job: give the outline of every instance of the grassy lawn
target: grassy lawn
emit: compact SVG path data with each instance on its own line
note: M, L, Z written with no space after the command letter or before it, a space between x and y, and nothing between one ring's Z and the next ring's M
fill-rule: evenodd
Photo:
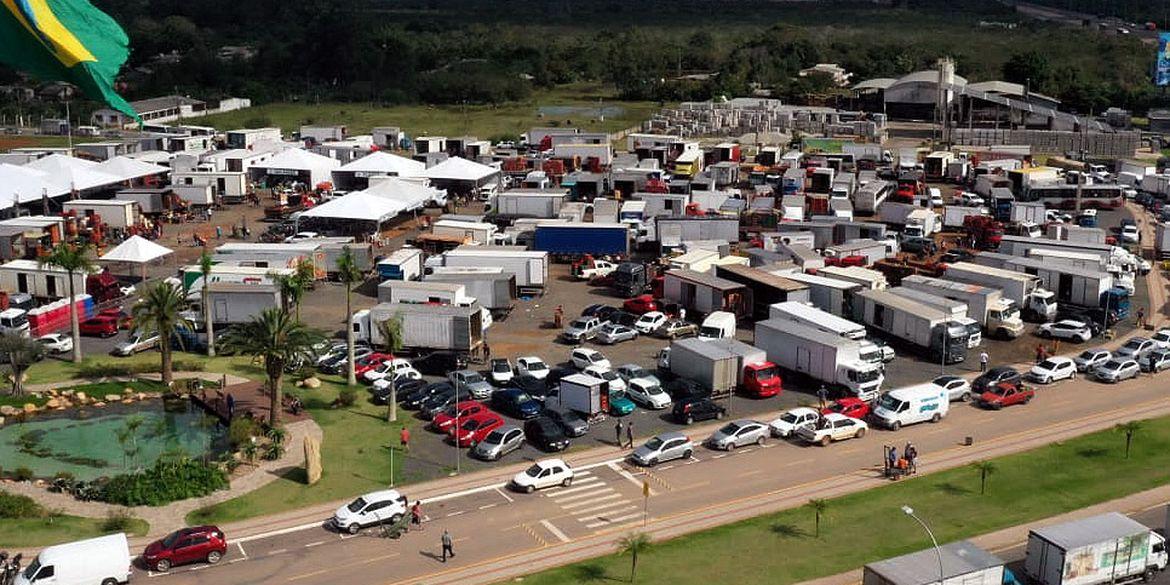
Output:
M599 85L577 84L552 90L535 92L525 101L494 105L464 106L433 106L423 105L379 107L369 103L273 103L234 112L184 120L188 123L213 126L224 131L244 127L250 121L267 120L266 124L279 126L286 132L297 131L302 124L341 124L346 126L351 134L368 133L374 126L399 126L411 136L436 135L456 136L473 135L483 139L504 135L517 136L535 126L567 126L611 132L638 125L660 106L653 102L618 102L611 99L612 90ZM599 98L606 113L604 121L598 119ZM539 115L542 108L549 108L543 117Z
M959 468L829 500L818 537L814 533L814 514L807 506L772 514L652 545L651 551L639 555L637 582L645 585L660 584L683 585L728 582L743 575L743 567L752 566L752 575L766 575L768 583L794 583L851 570L870 562L930 547L923 531L899 509L909 503L932 527L941 542L949 542L1044 518L1166 484L1166 468L1170 463L1170 417L1146 421L1134 439L1132 457L1124 459L1124 435L1110 430L995 460L996 469L988 478L987 493L981 496L979 472L972 468ZM543 585L629 579L630 557L613 555L524 577L524 583Z
M18 547L25 548L46 546L62 542L90 538L124 530L105 530L103 525L107 520L60 515L33 519L5 519L0 522L0 548L9 547ZM131 520L131 528L124 531L133 536L141 536L148 532L148 524L144 521L136 518Z

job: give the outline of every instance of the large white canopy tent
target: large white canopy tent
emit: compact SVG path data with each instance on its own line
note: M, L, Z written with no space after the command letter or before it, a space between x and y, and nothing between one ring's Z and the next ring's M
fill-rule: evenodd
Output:
M99 258L103 262L116 262L132 264L140 265L143 282L146 280L145 270L147 265L153 261L173 253L172 250L135 234Z
M441 205L445 199L445 192L422 184L417 181L388 177L379 180L364 192L400 202L405 205L407 210L412 210L420 208L431 202Z
M251 171L259 176L282 177L293 177L308 183L310 187L332 180L332 171L340 167L340 162L336 159L306 151L298 148L291 148L283 151L261 164L252 167Z
M96 169L118 178L121 181L128 181L166 174L170 172L168 168L124 156L118 156L97 164Z
M82 191L97 188L116 185L122 181L118 178L101 170L98 164L93 162L60 154L53 154L28 163L25 167L50 174L50 181L64 188L66 192L73 190Z
M65 195L70 191L67 185L63 187L57 182L53 181L49 173L24 166L0 163L0 209L8 209L19 203L25 203L40 200L43 196L54 197Z
M479 187L499 178L500 169L458 157L452 157L426 170L422 176L431 180L435 186L460 194L469 194L475 192Z

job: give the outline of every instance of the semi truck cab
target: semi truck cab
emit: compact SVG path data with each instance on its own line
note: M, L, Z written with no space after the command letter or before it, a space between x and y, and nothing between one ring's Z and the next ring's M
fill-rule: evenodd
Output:
M1013 301L1000 298L998 302L993 304L988 310L985 326L988 334L997 334L1002 337L1015 338L1020 336L1024 331L1024 324L1019 309Z
M934 359L941 359L948 364L962 363L967 355L969 333L965 325L957 321L947 321L944 325L936 327L932 337L931 352Z
M843 385L861 400L870 401L875 399L879 396L881 384L885 381L881 368L868 363L860 363L856 364L844 364L840 367L841 371L838 376L838 380L843 381Z
M1040 321L1045 322L1051 321L1055 318L1057 311L1057 303L1055 293L1041 288L1036 288L1027 298L1027 305L1024 309L1025 313Z
M745 364L743 375L743 390L754 397L765 398L779 395L782 389L782 383L777 366L771 362L766 361L761 363Z

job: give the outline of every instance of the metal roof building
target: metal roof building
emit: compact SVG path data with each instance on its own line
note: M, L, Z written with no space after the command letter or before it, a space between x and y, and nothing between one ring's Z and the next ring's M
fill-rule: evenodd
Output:
M956 585L1000 585L1003 577L1004 561L968 541L960 541L941 545L943 584ZM863 571L863 585L931 585L940 583L940 570L937 551L932 548L902 556L867 564Z

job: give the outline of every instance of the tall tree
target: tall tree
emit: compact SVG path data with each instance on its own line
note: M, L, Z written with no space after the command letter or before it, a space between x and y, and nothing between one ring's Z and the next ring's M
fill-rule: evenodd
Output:
M635 582L638 559L639 554L648 551L652 543L649 536L643 533L632 533L621 538L618 542L618 546L619 554L630 554L632 559L630 578L631 583Z
M827 500L818 498L816 499L810 499L805 505L814 512L814 536L819 538L819 533L822 517L826 511L828 506Z
M355 364L354 354L355 350L355 338L353 328L350 322L352 315L352 293L354 285L362 281L363 275L357 264L356 259L350 247L346 246L336 261L338 276L345 286L346 296L346 302L344 318L343 322L346 330L347 356L347 384L351 386L356 385Z
M311 289L315 280L315 269L312 263L307 260L303 260L296 265L293 274L279 276L277 280L281 293L284 313L295 313L296 321L300 321L300 314L301 304L305 294Z
M271 395L269 422L273 427L279 423L282 406L282 388L285 365L312 357L313 346L324 338L322 334L309 328L284 311L272 307L253 317L251 321L228 332L222 339L222 347L225 353L249 355L263 362Z
M215 357L215 341L212 309L210 305L209 286L213 263L212 257L208 252L204 251L199 258L200 271L202 275L203 279L201 295L201 300L203 307L203 313L207 336L207 355L210 357Z
M38 258L38 265L43 266L54 266L65 270L67 274L67 286L70 300L69 308L73 345L72 362L79 363L82 359L79 324L75 298L76 294L74 281L76 273L81 272L89 273L95 265L89 255L89 245L59 244L46 255Z
M403 345L402 324L402 316L397 313L390 318L376 324L387 353L395 354L400 351ZM387 404L387 422L395 422L397 418L397 385L395 380L391 380L390 395ZM352 350L350 356L352 357Z
M183 330L191 331L195 328L190 321L181 315L186 303L185 296L181 288L164 281L159 281L146 289L132 309L136 329L141 333L147 335L158 334L161 359L161 373L162 383L169 387L173 379L173 352L171 339Z
M1132 441L1136 433L1142 429L1142 423L1139 421L1127 421L1127 422L1116 424L1115 430L1125 435L1125 459L1130 458L1130 453Z
M24 375L30 366L40 359L43 354L43 346L34 339L18 333L5 333L0 335L0 353L13 378L11 394L18 396L24 393Z
M981 495L985 494L987 478L994 473L997 469L996 465L990 461L980 460L972 463L971 466L978 471L980 478L980 493Z

